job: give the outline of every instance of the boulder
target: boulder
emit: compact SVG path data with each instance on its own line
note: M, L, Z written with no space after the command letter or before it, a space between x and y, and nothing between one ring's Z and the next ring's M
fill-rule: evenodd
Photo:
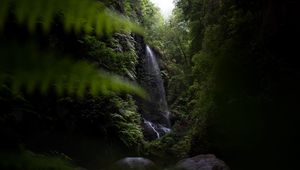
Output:
M176 169L195 170L230 170L230 169L225 163L225 162L217 158L216 157L215 155L211 154L208 154L204 155L200 155L190 158L185 159L180 161L176 164Z
M113 165L113 169L116 170L152 170L156 169L156 167L154 163L150 160L145 158L139 157L127 157L118 161Z

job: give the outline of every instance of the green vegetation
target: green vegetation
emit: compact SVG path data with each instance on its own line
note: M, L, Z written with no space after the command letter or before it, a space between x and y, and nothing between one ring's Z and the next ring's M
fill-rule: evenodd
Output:
M297 2L290 0L282 2L263 0L246 1L242 0L175 0L176 6L169 20L164 20L159 9L149 0L0 0L0 158L0 169L74 169L81 167L88 169L108 169L115 161L128 156L142 156L152 160L162 167L173 167L179 160L197 155L211 153L223 160L234 170L271 169L291 169L297 162L297 156L292 156L292 152L298 153L298 112L299 84L297 80L299 76L297 55L299 28L296 24ZM166 91L172 127L172 131L156 140L148 140L145 130L142 101L148 99L143 88L139 84L143 85L141 75L146 53L145 45L149 45L157 57Z
M142 29L126 17L104 7L110 3L91 0L78 1L74 0L63 1L51 0L47 1L5 0L0 2L1 9L0 14L1 21L0 26L0 35L1 39L0 78L1 87L0 100L3 111L0 117L1 136L6 139L1 143L1 158L0 167L6 169L74 169L74 166L58 158L38 154L34 154L30 151L20 152L13 152L20 144L37 153L49 153L57 151L69 154L74 157L79 154L89 154L93 156L93 150L99 150L99 154L108 158L102 160L107 164L106 160L115 159L116 154L112 156L115 145L120 145L118 153L126 149L138 153L143 136L140 125L140 119L133 97L129 93L145 98L146 94L140 86L133 82L135 78L135 67L137 63L137 55L135 49L135 42L129 32L142 33ZM78 151L70 152L73 144L69 144L63 148L56 143L66 145L68 140L75 140L81 135L80 141L73 143L78 146ZM104 148L109 152L104 154L100 148ZM93 149L95 140L100 143ZM89 144L88 149L79 148ZM40 137L31 136L27 134L34 134ZM75 162L82 159L76 158ZM88 155L83 159L89 159Z
M178 0L173 15L170 20L163 24L158 23L152 31L160 34L151 34L151 38L158 42L151 42L163 56L162 60L165 66L163 73L167 75L165 79L168 92L168 103L176 120L171 134L147 145L146 153L160 159L169 157L168 161L180 160L185 157L202 153L214 153L225 160L234 169L256 169L259 163L267 167L266 162L271 162L278 159L286 160L286 158L274 156L276 148L282 153L289 153L288 149L283 147L288 142L292 142L295 124L290 124L296 117L293 113L296 87L292 84L288 85L280 80L282 78L288 82L295 80L295 72L284 70L289 68L295 71L297 66L286 64L296 62L293 57L285 53L290 50L295 51L295 47L290 38L283 36L289 27L292 31L288 34L292 36L298 33L293 22L287 19L287 15L279 20L276 15L284 15L278 10L281 3L267 3L263 5L257 1L250 2L234 1ZM248 159L253 159L258 162L248 168L244 167ZM286 131L287 135L280 135L271 129ZM272 12L266 12L267 6ZM283 46L282 41L288 43ZM288 109L290 114L283 110ZM282 116L287 113L289 117ZM265 155L260 155L261 150ZM284 25L277 27L279 23ZM275 169L279 168L271 166Z
M72 166L68 159L62 156L48 156L40 154L36 154L32 152L24 150L19 153L4 153L0 155L0 162L1 168L5 169L9 169L40 170L56 169L59 170L70 170L74 169L74 166Z
M136 31L141 32L141 28L134 24L130 22L127 18L119 16L112 12L107 10L103 4L94 0L84 0L80 1L76 0L65 0L67 1L53 0L44 1L36 0L3 0L1 2L0 25L0 29L4 27L7 19L7 15L9 15L10 9L13 9L12 13L16 16L16 20L19 24L23 24L27 26L29 30L34 31L37 26L42 27L43 31L47 32L51 27L53 20L59 13L62 14L63 22L62 21L63 26L66 31L70 31L72 30L78 33L82 32L89 33L93 32L99 35L112 33L119 30L123 30ZM33 6L29 5L32 4Z
M127 82L116 76L113 76L100 71L94 66L86 62L80 61L75 62L68 58L61 59L52 57L56 55L49 53L46 55L34 48L34 45L25 47L14 45L6 45L1 46L0 50L7 52L1 58L1 68L0 83L8 80L13 91L18 92L23 87L30 93L37 89L43 93L47 92L51 85L53 85L57 94L63 94L63 92L67 92L69 94L75 94L82 97L88 88L92 95L98 95L100 92L104 94L110 91L121 91L134 92L144 97L144 93L142 89ZM15 48L19 49L16 54ZM53 66L55 66L55 70L53 70ZM114 57L111 54L110 57Z
M54 83L58 93L62 93L64 90L81 96L88 87L94 96L101 91L105 93L109 88L113 90L129 90L133 91L138 87L132 87L129 83L123 82L118 77L110 78L109 76L99 72L92 66L83 62L73 62L66 59L62 60L52 57L55 54L44 54L37 50L35 43L30 44L33 47L24 47L16 45L14 41L10 42L5 41L6 35L2 43L1 51L5 55L1 57L1 72L0 79L2 83L8 79L16 91L20 89L24 84L29 92L34 90L35 86L39 86L41 91L45 92L49 87L51 83ZM59 13L63 15L61 23L66 31L69 32L72 30L78 33L83 31L86 33L94 33L99 36L104 33L109 34L117 30L125 29L134 30L139 30L137 26L125 19L112 13L108 14L103 5L94 1L87 0L78 2L74 0L66 1L49 1L46 5L39 1L30 2L36 6L32 9L25 5L31 4L27 1L6 1L1 1L3 22L0 26L4 29L5 18L9 18L8 14L11 8L17 23L21 24L25 23L31 32L41 23L43 31L49 30L55 16ZM143 96L141 88L136 92ZM53 65L57 66L56 70L51 69ZM15 51L14 48L19 48L21 51ZM39 60L39 57L44 55L43 59ZM9 26L11 21L8 21L7 25ZM71 70L65 70L67 66ZM76 10L76 13L72 12Z

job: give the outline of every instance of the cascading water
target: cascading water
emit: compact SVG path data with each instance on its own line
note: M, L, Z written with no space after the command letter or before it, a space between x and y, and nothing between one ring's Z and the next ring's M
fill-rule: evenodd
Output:
M143 114L144 122L144 127L157 138L159 138L166 133L170 132L170 122L169 118L170 114L167 103L165 91L160 69L155 54L149 46L146 46L146 56L143 67L144 74L146 75L143 81L144 86L148 93L150 98L150 102L146 104L147 108L145 112L149 112Z
M148 128L152 129L153 133L154 131L156 135L156 138L160 138L160 134L159 133L156 129L155 125L153 125L153 123L149 121L148 122L145 118L144 120L144 123L147 127L148 125Z
M158 92L152 92L154 98L153 99L153 100L157 100L158 98L159 107L164 115L162 116L166 117L167 120L169 120L169 113L168 106L166 100L166 96L162 78L161 76L161 72L155 56L153 52L149 46L146 46L146 55L148 62L148 67L147 69L151 75L153 75L154 78L156 83L157 91ZM167 126L169 126L169 121L168 124Z

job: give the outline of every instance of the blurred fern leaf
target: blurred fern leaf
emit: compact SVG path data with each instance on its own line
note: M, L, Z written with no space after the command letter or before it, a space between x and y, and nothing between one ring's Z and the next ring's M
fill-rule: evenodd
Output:
M137 85L124 79L115 75L109 74L96 68L95 66L83 61L75 61L66 57L60 58L54 57L53 52L41 52L36 49L34 45L23 45L23 46L13 44L13 45L0 45L0 51L4 52L0 57L0 84L7 82L10 84L13 91L17 92L24 88L29 93L35 90L45 93L52 87L53 87L59 95L65 92L69 94L74 94L78 96L83 96L88 89L92 95L105 94L112 92L127 92L134 93L140 96L145 96L144 91Z
M78 33L80 32L89 33L96 33L97 35L108 34L112 33L116 31L131 31L139 33L142 33L142 29L127 18L121 16L113 12L106 9L103 4L94 0L0 0L0 29L4 27L5 22L8 18L8 12L11 8L16 17L19 24L25 24L33 32L36 28L38 22L46 33L50 28L54 18L58 14L63 14L63 26L67 32L73 30Z

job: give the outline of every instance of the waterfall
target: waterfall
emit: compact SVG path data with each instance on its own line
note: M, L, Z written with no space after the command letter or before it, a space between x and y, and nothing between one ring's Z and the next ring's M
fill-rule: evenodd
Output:
M159 133L156 129L152 122L148 121L144 119L144 123L148 126L150 127L148 128L151 128L154 133L155 131L156 137L156 138L160 138L160 134Z
M147 68L149 73L152 74L155 80L157 89L157 93L155 95L155 92L152 92L154 98L153 99L153 100L157 100L158 98L159 107L166 118L169 119L169 112L166 100L166 96L162 78L161 76L161 72L159 66L157 62L156 57L153 52L149 46L146 46L146 55L148 62L148 68Z
M144 80L144 86L148 93L150 98L150 102L146 104L148 106L145 112L148 112L143 115L144 121L144 125L145 129L152 133L155 138L159 138L166 133L170 132L170 114L167 103L165 90L161 73L157 60L156 55L149 46L146 46L146 57L144 63L144 72L145 76Z

